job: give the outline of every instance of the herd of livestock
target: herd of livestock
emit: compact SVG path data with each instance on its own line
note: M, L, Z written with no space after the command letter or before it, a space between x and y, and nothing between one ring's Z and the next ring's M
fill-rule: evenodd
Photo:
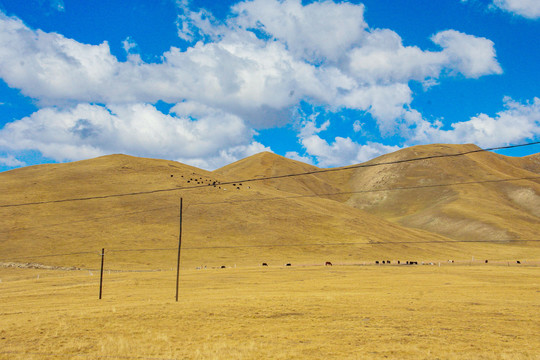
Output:
M436 265L436 262L425 262L411 261L407 261L403 262L399 260L393 262L390 260L383 260L381 261L377 260L372 263L354 264L345 264L348 265L407 265ZM323 266L333 266L332 262L326 261ZM197 270L206 269L208 266L201 266L196 268ZM270 265L266 262L263 262L260 266L267 267ZM290 267L293 265L290 263L286 263L281 266ZM228 268L227 266L222 265L217 268L223 269ZM446 262L451 264L456 262L453 260L449 260ZM489 261L484 259L483 263L487 264ZM520 259L515 262L517 264L521 264ZM510 261L506 263L510 266ZM439 261L438 263L439 267L441 264ZM306 266L304 263L302 266Z

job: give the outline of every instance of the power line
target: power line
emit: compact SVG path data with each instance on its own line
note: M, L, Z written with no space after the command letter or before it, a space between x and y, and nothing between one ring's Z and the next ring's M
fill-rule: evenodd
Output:
M440 241L431 240L421 241L398 241L390 242L392 241L384 242L353 242L331 243L311 243L299 244L301 243L293 244L274 244L252 245L238 245L207 247L188 247L182 248L188 250L215 249L249 248L258 248L281 247L306 247L317 246L321 247L328 246L367 246L378 245L401 244L430 244L434 243L441 244L464 243L498 243L521 242L540 242L540 239L523 240L519 239L511 240L462 240Z
M226 185L238 183L243 183L278 179L283 178L302 176L322 173L342 171L361 168L366 168L387 165L391 165L417 161L441 158L462 156L475 153L514 148L540 144L540 141L528 143L499 147L487 148L483 149L481 148L464 152L452 154L447 154L433 155L422 157L412 158L372 164L366 163L337 168L315 170L306 172L271 176L245 179L233 181L221 182L220 185ZM8 204L0 205L0 208L19 207L23 206L48 204L57 203L103 199L117 197L144 195L165 192L206 188L214 185L212 184L207 184L184 187L179 187L135 192L125 193L120 193L97 196L64 199L12 204Z
M211 246L189 247L183 247L182 250L201 250L224 249L249 248L262 248L285 247L299 247L352 246L370 246L408 244L445 244L468 243L494 243L498 244L519 243L540 242L540 239L484 239L482 240L445 240L441 241L433 240L407 241L389 241L367 242L349 242L327 243L305 243L283 244L267 244L235 245ZM101 256L100 251L87 251L85 252L54 254L19 257L8 259L0 260L1 262L5 262L26 259L34 259L50 257L64 256L84 254L93 254L97 256ZM177 251L179 248L155 248L111 249L107 250L106 253L129 252L143 252L166 251Z
M528 177L504 179L486 180L462 182L440 184L422 185L406 187L387 188L341 192L325 193L318 193L301 195L283 196L279 196L268 198L240 199L242 200L229 200L217 202L189 203L189 206L208 205L230 203L248 202L257 201L264 201L299 198L318 197L326 196L347 195L364 193L380 192L402 190L414 190L418 189L466 185L488 183L496 183L514 181L533 180L540 179L540 175L535 177Z
M230 200L211 202L189 203L188 206L212 205L219 204L227 204L260 201L271 201L288 199L318 197L329 196L348 195L366 193L405 190L414 190L426 188L430 188L466 185L488 183L496 183L513 181L534 180L540 179L540 175L536 177L528 177L504 179L486 180L462 182L440 184L422 185L406 187L387 188L364 190L326 193L317 193L300 195L282 196L263 198L255 198L235 200ZM177 205L130 212L104 216L95 217L72 221L52 224L46 224L32 227L18 228L0 231L0 234L9 233L19 231L25 231L64 225L68 225L105 219L132 215L169 209L177 209Z

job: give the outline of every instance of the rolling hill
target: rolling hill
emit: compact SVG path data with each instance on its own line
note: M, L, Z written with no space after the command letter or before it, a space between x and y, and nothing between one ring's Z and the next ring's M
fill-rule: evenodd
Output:
M509 157L489 152L474 152L481 149L474 145L454 145L436 144L432 145L410 147L372 160L355 168L339 171L323 172L305 176L283 178L271 180L273 186L282 190L304 195L320 194L320 196L345 203L355 208L364 210L379 217L410 228L422 229L457 240L520 240L535 239L540 229L540 154L520 158ZM256 155L215 171L220 174L234 174L243 177L269 176L320 170L270 153ZM441 155L466 153L473 152L462 156L436 157ZM435 157L419 161L401 162L407 159ZM372 166L383 163L388 165Z
M112 269L169 269L175 266L179 227L179 201L183 199L182 265L187 267L228 265L253 266L265 262L272 264L315 264L330 260L337 263L360 263L377 259L469 259L471 254L493 259L540 256L538 247L527 243L505 242L510 239L527 239L539 232L538 196L540 192L538 181L526 180L485 184L478 181L538 176L538 156L516 159L489 153L477 153L460 157L328 172L262 181L242 181L256 178L314 171L318 168L269 153L261 153L212 172L202 170L176 162L117 155L70 163L34 166L0 173L0 262L36 263L56 266L99 267L100 249L105 247L107 262ZM468 146L433 145L406 149L374 160L367 164L473 148ZM472 181L476 184L388 191L377 191L383 188L408 187ZM497 243L469 243L462 240L501 240Z

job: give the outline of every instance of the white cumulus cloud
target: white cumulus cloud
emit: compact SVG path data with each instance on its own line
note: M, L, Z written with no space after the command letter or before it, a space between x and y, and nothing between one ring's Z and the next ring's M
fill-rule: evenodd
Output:
M178 0L178 36L191 43L186 49L172 47L155 63L144 62L136 52L136 44L129 36L122 44L129 57L124 62L112 55L107 41L97 45L85 44L56 33L30 28L19 19L0 13L0 78L11 87L36 100L40 110L29 116L6 125L0 132L0 148L35 149L54 159L76 159L114 152L179 159L214 166L222 161L267 148L253 141L254 130L282 125L292 120L295 109L303 102L335 110L346 108L366 111L374 118L383 134L394 134L400 126L411 121L413 94L408 82L419 81L427 88L438 85L445 77L458 75L470 78L501 73L493 43L487 39L449 30L435 34L431 40L440 47L440 51L427 51L415 46L405 46L397 33L388 29L370 29L364 18L364 6L346 2L318 1L305 5L299 0L258 0L237 2L225 20L219 20L206 10L192 11L188 0ZM386 149L381 145L360 145L345 137L337 137L330 145L313 133L309 137L301 134L304 146L325 165L362 160L369 154ZM151 105L159 100L175 105L171 114L162 114Z
M499 112L495 117L491 117L485 114L479 114L466 121L451 124L451 129L442 129L442 123L432 124L424 120L417 120L415 134L411 139L413 143L432 143L436 142L449 143L473 143L483 147L494 147L517 143L536 138L540 136L540 98L534 98L532 102L520 103L508 97L504 99L505 110Z
M307 156L301 156L295 152L289 152L288 157L299 160L303 158L305 159L314 158L319 167L332 167L349 165L364 162L380 155L399 150L399 146L388 146L383 144L372 142L365 144L360 144L354 141L349 137L336 137L330 142L321 137L320 133L326 131L330 125L330 121L325 121L321 126L317 126L315 116L310 116L301 122L301 129L298 136L300 143L305 150Z
M270 149L252 140L253 132L241 119L233 115L206 108L198 113L202 115L196 120L181 116L176 116L162 113L149 104L128 104L103 106L87 104L80 104L71 109L44 108L25 118L8 124L0 131L0 148L19 150L33 149L41 152L44 156L59 161L84 159L112 153L122 153L155 158L180 159L189 164L195 164L208 169L225 165L232 159L234 161L261 151L269 151Z
M9 167L17 167L26 166L26 163L17 159L17 158L12 155L7 155L9 156L0 156L0 165L3 165Z
M255 28L265 33L270 37L283 42L294 56L308 61L317 63L327 60L335 61L342 57L366 35L367 25L363 18L364 6L351 4L345 2L337 4L331 1L314 2L304 6L300 0L255 0L242 2L234 6L233 11L238 14L235 23L245 28Z
M448 69L457 71L470 78L477 78L484 75L493 74L501 74L502 70L496 59L494 44L491 40L466 34L453 30L448 30L436 34L432 37L432 41L442 47L447 59L452 65Z
M493 5L501 9L515 14L526 18L535 20L540 18L540 1L536 0L494 0Z
M173 47L163 54L161 63L145 63L137 56L130 56L126 62L120 62L112 55L106 42L99 45L82 44L59 34L30 29L18 19L0 14L0 77L12 87L21 89L22 93L39 100L43 106L82 102L115 103L154 102L161 100L171 103L192 100L233 113L258 126L274 126L288 116L288 111L303 98L333 107L348 107L370 111L375 118L385 121L400 115L399 109L412 101L407 81L429 81L440 76L443 71L474 77L501 72L491 41L453 31L436 34L432 39L444 49L439 52L424 51L416 47L404 47L398 35L389 30L369 30L362 17L363 6L329 1L302 6L298 0L241 2L233 8L239 13L225 24L206 23L201 31L208 32L217 26L221 36L210 42L199 42L183 51ZM252 31L251 26L258 25L276 39L260 39ZM280 20L298 30L294 35L284 31ZM128 39L123 44L130 51L134 43ZM310 55L320 58L320 62L313 66ZM324 15L327 29L317 21ZM338 57L343 61L333 62Z

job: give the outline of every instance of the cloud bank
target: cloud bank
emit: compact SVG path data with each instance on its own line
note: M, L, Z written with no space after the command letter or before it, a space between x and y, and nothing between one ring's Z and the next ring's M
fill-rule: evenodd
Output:
M0 148L16 150L34 149L58 161L81 159L104 154L121 152L135 155L175 159L193 165L211 169L268 148L254 140L256 130L281 126L292 120L301 101L331 110L352 109L367 112L375 121L382 134L410 134L410 128L420 129L413 134L412 141L451 137L432 124L426 123L411 105L413 94L408 82L415 81L430 87L447 77L475 78L502 73L492 40L452 30L441 31L430 38L438 51L423 50L415 46L405 46L400 36L390 29L372 29L364 20L364 6L342 2L325 1L302 5L300 0L256 0L237 3L226 20L219 20L206 10L192 11L187 0L178 0L178 36L191 44L184 49L172 47L156 63L144 62L136 52L137 45L130 37L122 43L129 57L123 62L112 55L107 42L97 45L84 44L59 34L29 28L20 19L0 13L0 77L11 87L36 100L40 107L36 113L8 124L0 132ZM321 139L320 130L308 132L310 120L305 118L298 138L306 153L322 167L359 162L396 148L377 143L359 144L346 137L337 137L332 141ZM159 112L153 104L160 101L175 105L169 114ZM456 124L455 131L465 126ZM290 157L302 157L291 152Z

